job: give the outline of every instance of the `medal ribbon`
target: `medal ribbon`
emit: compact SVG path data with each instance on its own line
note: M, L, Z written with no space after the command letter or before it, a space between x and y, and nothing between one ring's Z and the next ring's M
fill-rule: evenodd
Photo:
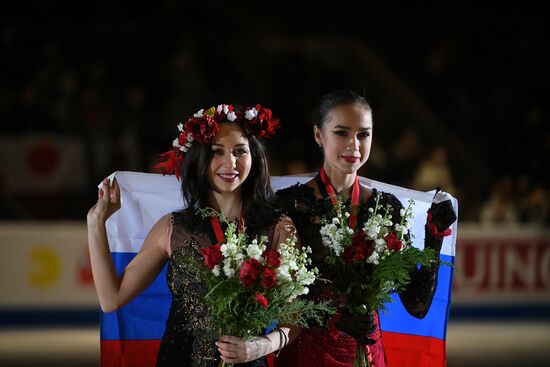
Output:
M215 234L217 240L217 244L221 244L225 242L225 237L221 227L221 225L218 217L214 215L210 217L211 224ZM239 219L238 229L239 233L243 233L245 229L245 223L243 214L241 209L241 211Z
M351 200L351 211L349 221L349 228L354 229L357 223L357 217L359 201L360 193L360 188L358 178L356 175L353 185ZM325 186L326 191L328 194L331 202L333 206L338 205L338 198L334 189L323 167L321 167L320 172L320 177Z

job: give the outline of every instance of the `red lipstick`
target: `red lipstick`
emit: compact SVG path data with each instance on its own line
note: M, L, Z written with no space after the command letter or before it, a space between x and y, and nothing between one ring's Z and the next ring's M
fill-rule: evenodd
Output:
M341 156L346 162L351 163L356 163L360 161L360 157L352 156L343 156L343 155Z

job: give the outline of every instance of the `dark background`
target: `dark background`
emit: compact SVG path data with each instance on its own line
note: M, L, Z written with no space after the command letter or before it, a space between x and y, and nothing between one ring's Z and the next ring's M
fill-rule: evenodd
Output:
M243 2L160 0L153 4L85 2L70 6L56 2L25 3L18 11L5 10L0 16L0 105L1 137L9 139L45 133L78 139L87 152L80 163L88 184L67 190L61 186L41 192L2 192L1 219L82 219L96 198L96 183L116 169L151 172L157 154L167 150L177 134L176 124L199 109L222 103L250 105L258 103L270 107L283 123L278 136L267 143L272 175L317 170L321 158L311 134L312 118L319 97L335 89L352 88L367 96L374 110L375 142L371 158L361 174L377 180L422 189L414 180L420 166L437 146L443 146L452 184L440 183L460 200L461 220L478 221L483 208L497 195L515 212L513 221L548 224L549 182L546 166L550 145L547 102L549 78L547 12L529 3L480 5L476 2L428 3L384 1L280 2L269 7ZM416 136L417 148L403 149L406 134ZM526 203L534 201L539 205L530 212ZM0 188L6 180L6 171L0 178ZM43 156L37 164L49 164Z

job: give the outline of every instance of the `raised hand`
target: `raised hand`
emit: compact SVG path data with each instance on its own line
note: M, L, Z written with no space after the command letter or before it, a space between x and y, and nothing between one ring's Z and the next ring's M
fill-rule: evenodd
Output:
M94 206L89 211L87 215L88 220L105 222L107 219L121 207L120 189L115 177L111 186L109 179L105 178L102 185L98 190L98 200Z
M450 194L439 190L432 201L431 209L429 210L431 217L428 221L436 225L437 229L441 232L446 230L457 218L456 214L452 206Z

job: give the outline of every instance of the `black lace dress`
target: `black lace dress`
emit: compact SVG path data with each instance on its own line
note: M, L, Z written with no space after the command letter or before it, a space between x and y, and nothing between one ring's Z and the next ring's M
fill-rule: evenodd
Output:
M206 288L197 275L181 262L180 258L182 254L191 255L201 259L199 249L217 242L209 219L205 219L197 215L192 210L188 209L181 212L176 212L171 215L172 222L171 251L167 273L167 282L172 295L172 301L164 335L161 343L157 362L157 366L205 367L212 366L218 366L220 359L215 343L218 337L216 331L212 329L207 308L201 301L206 292ZM262 219L262 226L254 227L247 221L246 233L252 237L264 235L271 241L277 225L282 217L280 212L273 212L271 217ZM265 358L261 358L238 366L261 367L267 366ZM226 229L222 223L222 230Z
M323 246L320 233L321 219L332 214L332 204L318 175L316 181L321 196L310 186L299 184L277 192L278 203L293 220L303 246L310 246L313 251L311 255L313 263L319 270L319 277L331 279L331 269L324 260L329 250ZM309 329L304 329L293 343L286 347L276 361L277 366L335 366L342 367L353 366L357 345L355 339L345 333L331 330L330 322L323 326L311 325ZM426 268L411 269L411 282L408 288L399 294L404 306L411 315L422 319L427 313L432 301L437 283L437 272ZM381 332L379 326L379 319L377 313L374 318L376 330L368 336L376 342L368 348L374 366L381 367L386 365ZM317 301L334 299L328 283L316 282L311 287L307 298ZM360 199L357 228L361 228L370 215L368 208L374 207L376 190L365 200ZM392 194L381 193L380 204L384 206L389 204L392 209L390 213L395 221L400 221L400 211L403 207L400 201ZM442 241L427 235L425 246L440 249Z

